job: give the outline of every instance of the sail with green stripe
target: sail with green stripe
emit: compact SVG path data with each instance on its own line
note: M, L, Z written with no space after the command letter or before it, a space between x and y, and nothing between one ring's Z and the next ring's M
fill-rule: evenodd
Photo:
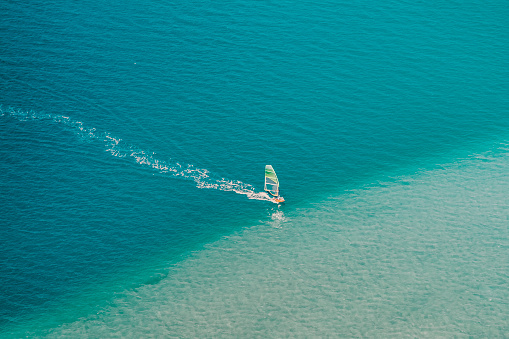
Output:
M276 174L272 166L270 165L266 165L265 170L265 191L266 191L271 195L275 197L279 197L279 182Z

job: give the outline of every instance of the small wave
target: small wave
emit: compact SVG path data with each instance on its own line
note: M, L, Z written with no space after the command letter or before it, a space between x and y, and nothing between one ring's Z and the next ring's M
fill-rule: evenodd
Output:
M270 225L271 223L272 227L278 228L282 228L283 224L287 223L289 220L285 215L283 211L279 209L279 205L278 207L278 210L272 213L271 214L270 216L271 220Z
M175 177L192 180L196 183L196 187L231 192L247 196L248 199L271 201L270 197L264 192L257 192L254 186L238 181L225 178L219 178L206 169L201 169L189 164L182 164L178 162L170 160L161 160L156 157L156 153L143 150L105 132L101 132L94 128L87 127L83 122L72 119L68 116L17 110L11 108L3 110L0 106L0 116L9 116L21 121L37 120L44 121L48 121L65 126L72 131L79 137L83 139L92 140L103 143L106 151L115 157L132 159L136 163L142 166L150 168L162 174L167 174Z

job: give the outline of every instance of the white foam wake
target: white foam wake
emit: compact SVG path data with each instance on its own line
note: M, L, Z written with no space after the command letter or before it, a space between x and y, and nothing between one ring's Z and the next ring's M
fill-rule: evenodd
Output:
M217 190L233 192L246 196L250 199L272 201L266 192L257 192L254 186L238 181L216 176L206 169L201 169L189 164L184 164L171 160L161 160L156 157L156 153L143 150L105 132L101 132L94 128L86 127L83 122L74 120L67 116L18 110L10 108L5 110L0 107L0 116L9 116L21 121L35 120L48 121L62 125L73 131L79 137L85 139L95 140L104 144L105 150L115 157L125 158L129 158L139 165L150 168L162 174L166 174L183 179L193 180L198 188L216 189Z

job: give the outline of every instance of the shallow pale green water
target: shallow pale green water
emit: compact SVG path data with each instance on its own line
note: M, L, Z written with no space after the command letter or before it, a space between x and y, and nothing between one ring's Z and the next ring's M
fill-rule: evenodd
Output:
M178 337L428 337L503 337L509 335L509 278L508 273L509 251L509 175L509 144L503 143L486 152L446 164L437 169L400 177L386 183L380 182L368 188L345 192L313 206L285 213L275 208L266 220L213 243L171 268L170 275L159 282L128 292L100 313L55 329L49 336L122 337L134 338L147 336Z

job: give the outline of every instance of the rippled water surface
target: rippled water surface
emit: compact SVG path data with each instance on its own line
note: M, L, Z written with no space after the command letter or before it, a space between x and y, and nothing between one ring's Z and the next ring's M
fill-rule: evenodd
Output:
M508 336L509 244L508 158L509 116L508 7L501 1L420 3L398 2L261 2L257 1L160 3L136 1L118 5L94 0L77 3L12 1L0 3L0 204L0 278L0 332L3 337L135 337L158 336L195 337L283 337L287 336L396 337ZM263 190L263 168L267 163L275 166L287 204L271 204Z

